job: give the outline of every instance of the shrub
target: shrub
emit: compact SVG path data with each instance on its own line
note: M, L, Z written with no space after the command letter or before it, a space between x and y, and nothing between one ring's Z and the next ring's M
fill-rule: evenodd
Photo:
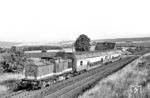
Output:
M26 57L24 55L21 51L16 51L14 47L9 51L9 54L4 56L3 55L3 60L0 65L1 65L1 67L4 73L5 72L11 72L18 73L22 71L23 71L25 65L27 61Z

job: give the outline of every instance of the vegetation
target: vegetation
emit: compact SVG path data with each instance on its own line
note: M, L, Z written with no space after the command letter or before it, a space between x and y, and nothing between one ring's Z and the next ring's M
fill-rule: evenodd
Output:
M42 52L46 52L48 51L44 48L46 47L42 47L41 51L42 49Z
M17 84L20 80L21 79L25 77L23 76L25 75L21 74L16 73L18 74L14 73L3 73L5 74L1 74L0 77L0 97L1 97L6 94L16 90L18 89L18 85Z
M0 66L3 72L14 72L14 73L18 72L22 72L25 65L27 61L27 60L24 55L22 51L16 50L16 47L15 46L11 47L11 49L9 51L8 55L4 55L3 58L3 60L2 60L0 65L2 66Z
M114 49L116 45L116 43L106 42L100 42L102 43L98 42L95 47L95 50L107 50Z
M80 38L76 38L78 39L75 41L74 47L75 45L75 50L77 51L81 51L79 52L84 51L89 51L90 49L90 38L87 37L89 36L82 34L78 37Z
M118 47L142 47L140 46L147 48L149 48L150 46L150 42L149 41L145 42L144 41L142 42L137 43L139 42L131 42L119 43L118 41L117 46Z
M62 47L58 46L27 46L23 47L19 47L19 48L24 50L25 51L29 51L38 50L42 50L46 51L44 50L57 49L62 49Z
M130 53L135 54L141 52L146 48L142 47L136 47L134 48L128 48L127 51L132 52Z
M140 47L136 47L128 48L127 51L134 55L142 55L148 53L150 53L150 48L141 47L140 45Z
M7 48L4 48L0 47L0 53L5 53L9 51L11 49Z
M90 90L85 92L83 95L79 96L79 98L150 98L150 80L149 76L150 68L150 54L148 55L146 55L135 61L130 64L121 70L115 73L100 81L95 87ZM139 87L139 91L134 93L131 87L134 87L137 86Z
M128 42L141 41L145 41L145 42L150 40L150 37L140 37L138 38L121 38L113 39L109 39L97 40L94 41L103 41L116 42L127 42L128 44Z
M57 52L55 56L56 57L60 57L65 58L66 57L66 53L63 51L61 52Z

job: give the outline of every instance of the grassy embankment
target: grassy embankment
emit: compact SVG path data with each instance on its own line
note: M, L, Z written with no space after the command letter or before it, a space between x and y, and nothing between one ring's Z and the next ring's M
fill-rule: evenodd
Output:
M150 98L150 81L149 83L150 75L150 54L148 55L142 56L140 59L136 60L119 71L105 78L96 84L92 89L88 90L79 96L79 98L133 98L131 88L132 84L133 86L138 85L140 88L139 92L134 98Z
M3 73L5 74L0 74L0 96L4 94L6 94L15 90L16 88L17 90L17 86L16 82L18 82L21 78L25 77L21 74L15 74L9 73L11 74L7 73Z

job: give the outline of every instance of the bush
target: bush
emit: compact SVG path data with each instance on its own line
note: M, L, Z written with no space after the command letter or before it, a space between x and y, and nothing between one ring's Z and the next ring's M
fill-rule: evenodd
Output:
M128 48L127 51L132 52L130 53L134 54L144 51L144 47L136 47L135 49L132 48Z
M17 48L12 47L14 48L10 48L12 49L10 50L8 55L3 56L3 60L0 65L1 65L1 70L2 68L3 72L9 72L18 73L22 71L23 71L25 65L27 61L27 60L24 55L21 51L16 51L15 49Z

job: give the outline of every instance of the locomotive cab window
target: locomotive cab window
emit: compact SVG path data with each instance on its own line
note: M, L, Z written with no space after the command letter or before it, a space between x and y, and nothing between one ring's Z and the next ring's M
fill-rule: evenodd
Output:
M68 62L68 68L72 68L72 62L70 62L72 61Z

